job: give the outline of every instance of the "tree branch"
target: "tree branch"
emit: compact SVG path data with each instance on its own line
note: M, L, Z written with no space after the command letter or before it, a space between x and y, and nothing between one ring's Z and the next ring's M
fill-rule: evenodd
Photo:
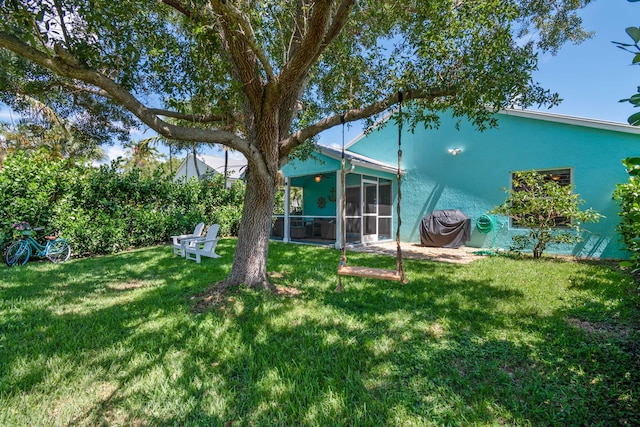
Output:
M170 124L160 119L153 109L147 107L128 91L108 77L94 70L85 67L74 57L60 46L55 49L57 56L52 57L22 42L13 36L4 32L0 32L0 48L4 48L17 54L64 77L81 81L99 88L106 92L112 99L134 114L137 118L159 134L168 138L184 141L199 142L222 144L241 152L247 156L256 156L255 151L246 140L226 131L191 128Z
M279 77L279 84L283 87L290 87L302 79L322 52L323 41L330 23L331 13L331 6L329 1L318 1L314 6L309 21L306 25L305 32L301 34L301 38L298 43L295 43L296 47L295 51L283 67ZM300 31L297 27L296 31Z
M280 148L281 158L285 157L295 148L321 132L341 124L341 115L335 115L323 119L307 127L296 132L280 143ZM398 99L398 95L394 93L377 102L363 108L359 109L350 110L344 113L344 118L345 122L351 122L359 120L381 113L397 103ZM412 100L427 99L432 99L454 95L457 89L453 88L435 88L422 91L411 91L403 92L403 102L408 102Z
M315 7L312 15L307 24L304 9L305 5L303 1L299 0L295 20L294 41L291 48L289 57L290 61L285 64L279 78L279 85L289 88L286 99L282 99L279 115L280 120L279 127L282 136L289 129L294 112L295 103L299 98L310 77L308 71L318 59L327 46L340 32L348 20L351 10L356 0L343 0L335 10L328 5L324 9Z
M179 0L159 0L164 4L172 8L186 17L193 22L199 22L203 20L203 14L197 13L192 9L188 8Z
M212 113L204 114L197 114L183 113L171 110L155 108L150 108L149 111L153 114L160 116L169 117L177 119L200 123L225 122L234 121L238 120L238 117L234 117L230 115L216 114Z
M258 62L256 57L252 50L246 45L246 38L238 35L238 33L228 15L221 13L217 18L218 27L221 39L223 43L225 51L229 54L229 59L234 68L234 77L243 85L242 89L248 101L246 118L250 120L254 114L260 113L263 94L264 84L261 76L258 71Z
M356 1L357 0L343 0L333 17L331 25L327 32L323 41L323 45L329 45L340 33L346 24L350 16L350 12Z
M245 18L240 10L239 10L229 2L212 0L210 3L214 8L222 13L227 17L241 29L239 33L243 35L243 41L251 50L262 65L268 80L271 81L275 80L275 73L267 56L256 40L255 34L249 20Z

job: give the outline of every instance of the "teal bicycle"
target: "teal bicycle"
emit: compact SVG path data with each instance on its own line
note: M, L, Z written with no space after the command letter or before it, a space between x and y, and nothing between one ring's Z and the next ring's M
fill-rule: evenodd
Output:
M45 227L31 228L28 223L14 224L14 227L22 232L23 238L12 243L7 247L4 256L5 263L10 267L16 265L23 265L33 256L49 259L52 263L60 263L64 262L70 257L71 251L70 246L66 240L67 239L50 236L45 237L46 242L43 244L39 243L32 235L33 231L39 231Z

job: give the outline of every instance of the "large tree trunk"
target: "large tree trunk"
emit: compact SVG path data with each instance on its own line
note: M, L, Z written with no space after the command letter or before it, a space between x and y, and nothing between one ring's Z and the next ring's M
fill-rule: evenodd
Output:
M247 177L247 184L242 219L239 229L235 255L231 273L224 283L228 285L239 285L243 284L252 287L259 287L273 289L268 282L266 264L268 256L269 239L276 188L275 179L268 175L261 176L253 170L249 169Z
M260 158L249 159L246 177L246 190L242 218L238 232L238 237L232 270L224 285L245 285L251 287L257 287L275 289L268 281L266 265L268 256L268 249L279 166L278 148L277 117L274 111L271 115L265 112L256 127L250 126L253 130L250 134L259 150Z

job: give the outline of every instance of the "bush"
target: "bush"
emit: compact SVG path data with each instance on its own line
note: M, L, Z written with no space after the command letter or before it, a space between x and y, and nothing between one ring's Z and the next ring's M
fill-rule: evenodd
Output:
M29 222L32 227L45 226L44 233L51 233L55 232L48 225L54 211L54 206L63 199L73 181L77 179L77 169L63 160L51 160L43 150L29 153L22 152L6 157L0 172L0 217L3 221L0 225L0 247L4 248L12 239L12 224L19 222Z
M626 264L636 269L640 269L640 157L630 157L622 161L622 162L630 176L628 182L619 184L618 185L612 197L620 203L621 209L619 213L621 220L617 228L627 249L631 252L630 261Z
M534 258L539 258L549 244L572 244L580 241L579 227L581 223L599 221L600 215L594 210L579 211L579 205L585 202L580 199L578 194L573 194L573 187L560 185L545 175L536 171L515 173L511 189L503 189L508 193L508 197L503 204L493 209L491 213L509 216L517 222L519 226L527 230L526 234L514 236L512 250L520 251L532 246Z
M75 255L109 254L132 248L147 246L168 241L171 235L191 232L196 223L220 224L220 236L237 235L242 211L245 186L243 182L236 182L227 190L220 174L203 181L191 180L185 183L174 183L170 177L159 173L152 176L145 176L135 169L123 173L119 160L97 168L86 166L69 165L65 160L49 160L43 153L19 154L6 157L4 168L0 169L0 217L4 219L0 227L0 244L2 248L12 240L11 224L25 220L34 226L44 226L47 234L57 233L67 238Z

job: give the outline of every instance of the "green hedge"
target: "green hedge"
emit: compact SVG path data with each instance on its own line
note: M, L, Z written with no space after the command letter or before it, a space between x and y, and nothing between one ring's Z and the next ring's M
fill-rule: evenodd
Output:
M3 249L14 237L13 223L28 221L32 227L45 226L44 233L62 235L70 241L74 255L84 256L113 253L132 248L147 246L168 241L171 235L192 232L195 223L220 224L219 236L237 235L244 197L244 182L238 181L226 190L223 177L217 174L204 181L191 180L185 183L174 183L171 178L160 173L150 177L144 176L136 170L124 173L117 161L99 167L81 166L60 159L52 160L43 152L19 153L6 156L0 175L0 244Z

